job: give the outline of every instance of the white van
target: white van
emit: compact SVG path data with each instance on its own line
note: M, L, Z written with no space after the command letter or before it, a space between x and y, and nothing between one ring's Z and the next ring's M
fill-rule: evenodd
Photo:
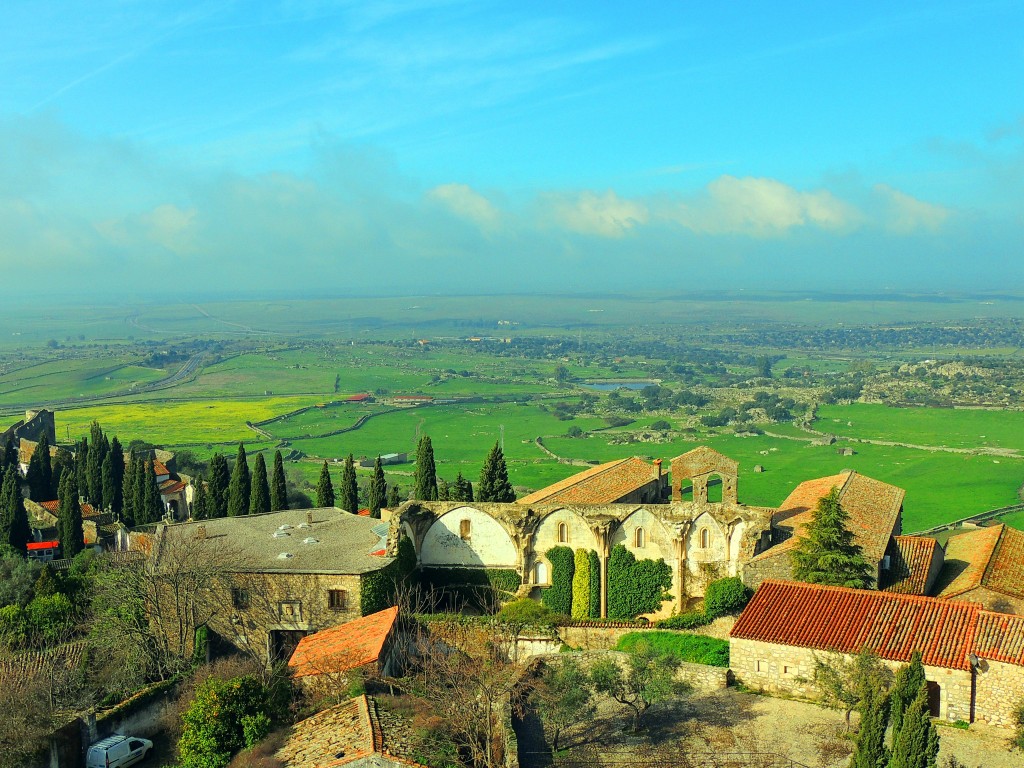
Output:
M153 746L153 742L146 739L121 735L113 735L98 741L89 747L86 764L87 768L124 768L135 765L144 759Z

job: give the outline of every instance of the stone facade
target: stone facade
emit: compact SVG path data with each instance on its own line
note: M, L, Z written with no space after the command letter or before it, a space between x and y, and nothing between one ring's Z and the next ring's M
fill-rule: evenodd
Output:
M1014 715L1015 710L1024 703L1024 667L992 660L982 659L975 673L975 683L976 689L974 719L997 726L1011 728L1016 726Z
M45 434L51 446L56 445L54 412L45 409L41 409L37 411L30 410L25 412L25 418L19 421L0 434L0 447L5 446L8 439L14 440L16 446L21 437L37 443Z

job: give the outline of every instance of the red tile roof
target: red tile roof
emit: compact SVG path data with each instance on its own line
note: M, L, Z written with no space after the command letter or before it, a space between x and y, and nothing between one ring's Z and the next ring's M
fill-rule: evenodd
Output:
M946 563L938 596L948 598L958 596L981 586L1017 598L1024 598L1024 532L1000 524L953 536L947 541L945 557Z
M633 457L605 463L576 474L559 482L534 492L518 500L519 504L556 503L561 504L603 504L612 503L654 481L655 467L638 458Z
M972 650L978 657L1024 666L1024 617L986 611L982 611L979 618L977 632Z
M288 666L293 669L295 677L342 672L360 667L377 661L397 619L398 607L394 607L356 619L345 624L316 632L301 639L288 662Z
M348 397L345 401L352 402L362 402L368 400L371 396L365 392L360 394L355 394Z
M53 549L59 547L59 541L55 540L50 541L41 541L37 542L33 541L27 543L27 551L37 551L49 549Z
M160 494L173 494L181 491L188 485L185 481L169 478L159 485Z
M917 595L926 595L928 576L933 562L939 551L938 541L930 537L914 536L897 536L888 551L890 558L890 569L883 573L881 590L889 592Z
M95 510L90 503L82 502L80 506L83 519L99 516L100 513ZM57 516L59 509L59 500L49 500L51 501L38 502L38 504L52 514Z
M780 581L768 580L762 583L730 633L730 638L743 639L852 654L866 646L883 658L902 662L909 661L914 650L921 650L925 665L969 670L968 654L973 643L981 607L971 603L962 603L932 598Z
M154 460L152 461L154 472L158 477L162 475L169 475L170 473L165 464L158 460Z

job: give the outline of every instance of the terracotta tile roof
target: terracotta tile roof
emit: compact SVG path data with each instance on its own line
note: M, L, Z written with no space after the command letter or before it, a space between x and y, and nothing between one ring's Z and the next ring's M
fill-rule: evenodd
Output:
M312 675L342 672L369 664L378 660L386 641L394 626L398 613L397 606L356 619L345 624L316 632L301 639L288 662L295 678Z
M303 720L293 726L287 741L275 755L289 768L331 768L344 765L374 753L374 737L368 710L368 702L365 696L360 696L325 710Z
M158 486L161 494L173 494L182 491L188 484L184 481L171 478L166 480Z
M956 669L970 669L968 654L972 645L981 607L975 604L865 590L768 580L762 583L730 633L731 638L743 639L852 654L866 646L883 658L901 662L908 661L915 650L922 651L924 664Z
M600 464L526 496L518 500L519 504L555 503L562 504L603 504L612 503L655 480L653 466L638 458L632 457Z
M881 589L888 592L917 595L926 595L928 576L933 562L939 550L938 542L934 538L918 536L896 536L888 551L891 568L883 573Z
M979 618L977 632L972 650L978 657L1024 666L1024 617L986 611L982 611Z
M1024 598L1024 532L1000 524L953 536L946 544L945 565L940 579L938 596L946 598L958 596L978 587L984 587L1013 597Z
M890 538L899 518L905 491L897 487L851 471L803 482L785 500L773 518L773 526L791 532L790 537L762 553L753 560L764 559L788 552L796 547L805 527L812 519L818 501L834 488L839 488L841 505L848 515L848 525L857 544L862 548L865 559L870 563L878 563L885 554Z
M99 516L101 513L96 511L90 503L82 502L80 505L83 519ZM49 500L51 501L37 502L38 504L52 514L56 516L59 510L59 500Z
M154 471L157 476L165 475L169 475L170 473L165 464L158 460L153 460L153 467Z
M29 463L38 443L37 441L32 441L24 437L19 440L19 463L25 464ZM50 445L49 450L51 458L56 457L59 449L58 446Z

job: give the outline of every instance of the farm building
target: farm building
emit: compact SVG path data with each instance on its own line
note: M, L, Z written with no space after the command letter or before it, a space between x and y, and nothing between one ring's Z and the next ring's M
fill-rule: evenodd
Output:
M936 592L938 597L977 602L992 610L1024 616L1024 533L1003 524L999 524L952 536L947 542L945 552L945 563Z

